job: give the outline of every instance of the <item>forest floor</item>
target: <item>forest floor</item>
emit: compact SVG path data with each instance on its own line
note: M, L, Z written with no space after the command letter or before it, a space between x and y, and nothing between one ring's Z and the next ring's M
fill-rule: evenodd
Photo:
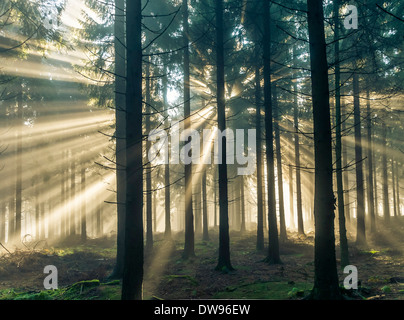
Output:
M210 232L210 241L203 241L197 236L195 246L196 257L189 260L182 260L183 234L177 234L172 241L165 241L160 233L155 235L153 252L146 254L144 288L144 299L300 299L308 295L313 285L314 277L314 233L308 233L304 236L300 236L296 233L288 233L288 240L280 245L281 265L270 265L263 261L267 253L255 250L256 233L252 231L244 234L234 231L230 233L231 243L231 260L235 271L215 271L218 252L218 233L213 228ZM0 249L0 299L6 300L17 299L92 300L120 299L120 281L109 281L108 277L114 266L116 245L113 238L90 239L84 244L79 244L78 240L72 240L68 243L50 246L44 242L11 252ZM349 241L350 263L358 268L359 290L344 293L352 299L404 300L404 218L397 219L393 218L389 228L380 223L378 235L368 238L368 245L359 249L353 241ZM46 276L43 272L45 265L55 265L58 271L58 290L44 291L43 282ZM338 259L338 270L341 287L346 274L341 270ZM337 240L337 258L339 257Z

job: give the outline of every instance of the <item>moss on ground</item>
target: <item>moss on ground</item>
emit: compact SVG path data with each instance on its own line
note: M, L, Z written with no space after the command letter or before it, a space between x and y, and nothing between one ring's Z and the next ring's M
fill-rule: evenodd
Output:
M268 299L279 300L299 298L307 295L312 287L312 284L304 282L296 283L292 282L270 281L261 282L256 282L234 286L227 287L224 291L219 292L214 295L214 299Z
M101 283L97 278L93 280L81 281L66 287L53 290L45 290L37 292L30 291L28 292L19 292L12 289L0 290L0 300L119 300L121 292L120 281L113 281L105 283Z

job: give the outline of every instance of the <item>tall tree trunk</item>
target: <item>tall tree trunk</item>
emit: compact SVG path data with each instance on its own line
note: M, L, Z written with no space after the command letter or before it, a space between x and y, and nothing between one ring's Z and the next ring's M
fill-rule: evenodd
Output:
M349 222L350 220L350 200L349 179L349 173L347 170L343 173L343 177L344 179L343 184L345 187L344 193L345 192L344 198L345 210L345 216L347 221ZM347 168L348 164L347 147L345 142L342 142L342 148L343 168ZM344 132L345 134L347 117L345 110L346 110L344 103L341 103L341 110L343 110L343 114L345 118L345 119L342 123L342 132Z
M168 163L164 165L165 170L164 171L165 191L165 238L167 239L171 239L171 208L170 187L170 174L169 165Z
M153 224L152 222L153 228L153 232L156 233L157 231L157 193L155 190L153 193L153 201L152 199L153 208L152 213L153 211ZM159 175L160 173L160 169L159 167L157 174Z
M208 217L207 198L207 179L206 166L201 169L203 170L202 177L202 194L203 212L202 216L203 220L203 238L204 242L209 240L208 223Z
M62 239L66 235L65 231L66 227L66 187L65 180L66 182L66 177L65 170L66 172L65 163L65 151L62 151L61 157L62 161L60 171L61 169L60 180L61 193L60 202L60 210L61 214L60 221L60 238ZM37 209L36 207L35 211L39 210L39 208ZM36 199L36 202L38 202L38 199ZM34 187L37 188L37 186ZM37 226L37 221L36 224Z
M353 78L353 84L354 106L354 118L355 140L355 150L356 172L356 182L357 204L357 231L356 242L358 245L362 245L366 244L365 221L364 196L364 182L363 173L362 150L361 125L360 105L359 94L359 79L358 74L354 71Z
M245 200L244 183L244 178L242 175L239 177L240 181L240 194L241 200L240 198L241 210L241 224L240 229L241 233L244 233L246 230L246 223L245 204Z
M214 166L214 177L213 181L214 187L214 227L217 227L218 225L218 185L218 167L216 166ZM212 157L213 159L213 156Z
M164 166L164 170L165 198L165 228L164 235L166 239L171 239L171 202L170 191L171 193L170 184L170 167L168 159L170 159L169 148L167 148L166 162ZM168 104L167 100L168 86L167 80L168 74L168 70L165 66L165 75L163 78L163 92L164 108L167 109L166 115L167 119L166 124L167 128L169 126L168 115ZM167 144L170 142L168 137L166 142Z
M256 249L260 251L264 250L264 223L263 192L263 182L262 180L263 176L262 153L262 141L261 118L261 86L260 65L257 63L255 67L255 93L256 115L256 132L257 144L256 148L257 156L256 160L257 166L257 236ZM257 62L259 61L257 56Z
M294 122L295 132L294 136L295 148L295 155L296 177L296 194L297 214L298 234L304 235L304 227L302 207L302 196L301 183L300 160L300 144L298 116L298 107L297 90L298 92L297 83L297 79L293 82L294 90L294 103L293 101L294 109ZM296 67L296 55L293 49L293 56L294 64Z
M46 200L43 201L43 232L44 238L49 238L49 219L51 215L50 211L49 210L51 206L50 207L50 202L51 200L49 196L49 188L47 187L50 183L50 180L47 172L45 175L43 178L43 190L42 194L43 194Z
M14 241L15 229L15 199L14 195L12 195L9 200L8 213L8 242L10 242Z
M273 117L271 83L271 30L270 26L271 22L270 17L270 5L269 0L264 0L263 10L264 34L264 41L263 46L264 50L263 54L264 68L264 95L265 117L266 146L267 164L268 203L268 227L269 237L268 254L265 260L271 264L277 264L281 263L279 252L279 245L277 221L276 210L275 185L274 165L273 134Z
M144 253L143 222L143 179L142 156L142 37L141 33L142 29L142 9L141 0L134 0L126 2L126 39L127 57L126 90L126 195L124 261L124 268L122 286L122 300L138 300L142 299Z
M230 185L232 189L232 193L234 194L232 204L232 211L231 216L234 218L231 221L230 225L230 229L239 230L241 220L240 209L241 211L240 198L240 193L239 184L236 178L236 181L232 181L232 183L230 183Z
M4 202L5 201L1 202L0 211L0 241L3 245L4 243L6 238L5 235L6 227L5 229L6 213L6 206Z
M76 209L77 211L76 202L76 191L75 189L76 185L75 181L76 177L75 172L75 155L73 150L71 150L71 160L70 184L71 182L70 189L70 228L69 235L73 236L76 235ZM41 214L44 214L43 210ZM43 220L43 215L42 218Z
M367 89L367 197L368 213L370 217L370 232L375 235L376 229L376 221L374 203L374 199L373 176L373 159L372 136L372 125L370 105L370 98L369 89Z
M398 167L399 165L397 160L396 162L395 170L396 180L396 190L397 208L397 215L400 216L401 216L400 205L400 193L399 176Z
M56 227L54 223L52 223L52 213L54 204L54 200L49 196L48 205L48 216L47 223L48 237L49 239L53 239L56 231Z
M40 225L40 213L39 194L39 185L38 187L39 182L39 178L38 176L35 180L35 239L38 241L40 238L40 231L39 233Z
M334 218L335 201L332 183L333 178L331 133L328 80L328 69L324 28L323 2L319 0L307 0L309 40L311 67L314 135L315 163L315 196L314 205L315 227L315 259L314 263L315 271L314 286L311 295L313 299L341 299L339 287L335 251Z
M340 60L339 39L339 13L340 1L336 0L334 2L334 37L335 45L334 43L335 59L335 106L336 140L335 150L336 158L336 174L337 188L338 210L339 231L340 241L340 247L341 267L343 268L349 264L348 242L347 239L345 221L345 211L344 194L342 164L342 152L341 129L341 117L340 84L340 65L339 58Z
M373 166L374 188L374 199L375 217L377 218L379 215L379 209L378 196L377 177L377 165L375 152L372 153L373 159ZM375 135L374 138L372 139L375 139Z
M85 242L87 239L87 220L86 205L86 201L87 197L85 196L86 188L86 168L83 160L83 162L81 170L81 191L80 189L82 199L81 208L81 242Z
M21 239L21 231L22 209L22 139L23 117L23 90L22 83L21 81L17 99L17 137L16 160L16 187L15 200L16 198L15 207L15 237L16 243L20 244L19 243Z
M125 78L126 74L125 23L125 0L115 0L115 18L114 31L115 37L114 41L115 55L115 115L116 129L115 133L116 149L116 186L117 218L117 245L115 265L112 274L108 277L111 279L117 279L122 278L123 274L124 257L125 227L126 177L125 173L126 165L126 137L125 116L126 104L125 92L126 82ZM96 235L99 235L98 230Z
M185 164L185 239L183 256L184 260L195 256L194 247L194 233L195 235L194 226L194 218L192 200L193 199L192 192L192 163L188 164ZM183 0L182 7L183 5L183 27L184 65L184 129L186 132L191 129L191 119L190 96L190 69L189 46L189 34L188 11L188 0ZM189 135L188 143L191 143L191 135Z
M153 231L152 222L153 218L152 213L152 186L151 167L150 158L146 164L145 168L146 176L146 251L152 250L153 246ZM151 129L150 114L151 108L150 109L151 101L150 76L150 59L151 58L147 57L146 67L145 88L145 94L146 104L145 108L147 116L145 120L146 134L150 134L149 133ZM151 145L150 141L148 139L146 142L146 155L149 152Z
M103 235L103 226L102 215L102 211L103 209L102 204L98 204L96 208L96 231L97 237L102 237ZM124 262L123 260L122 263Z
M295 228L294 215L294 201L293 178L293 168L291 164L288 165L289 171L289 196L290 214L290 228L293 229Z
M278 187L279 214L280 224L280 241L286 241L287 239L286 227L284 207L283 179L282 160L281 149L279 124L280 120L279 113L277 92L276 83L273 86L273 100L274 122L274 128L276 148L277 167Z
M195 211L194 209L195 217L195 233L199 235L202 233L202 208L201 187L201 180L199 179L195 179L195 182L193 190L194 194L194 205ZM197 172L195 176L199 178L200 176L199 172Z
M391 159L392 177L392 185L393 199L393 203L394 217L397 217L397 210L396 193L396 184L395 186L396 175L394 161L395 163L394 158Z
M387 149L387 130L385 122L383 122L382 127L382 159L383 181L383 213L385 222L387 225L390 221L390 206L389 202L388 181L387 160L387 153L386 155Z
M226 136L219 145L221 149L221 160L218 165L219 175L219 255L216 270L233 270L230 259L230 246L229 229L228 206L228 185L227 170L226 147ZM217 77L217 116L219 132L224 132L226 128L225 99L225 83L224 60L224 43L223 0L217 0L215 8L216 14L216 55Z
M40 204L40 231L39 236L40 234L40 239L45 239L45 200L42 200ZM42 186L42 195L44 192L44 183Z

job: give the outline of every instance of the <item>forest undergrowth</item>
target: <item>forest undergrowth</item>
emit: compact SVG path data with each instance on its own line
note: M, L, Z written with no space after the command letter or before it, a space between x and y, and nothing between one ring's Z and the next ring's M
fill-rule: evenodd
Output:
M303 236L293 232L288 232L288 240L280 244L282 264L270 265L264 262L267 253L255 250L256 235L254 231L242 233L235 231L230 232L232 264L236 271L215 270L218 252L218 230L210 229L210 241L202 241L200 237L196 237L195 251L197 257L187 260L182 260L183 240L183 233L175 234L171 241L164 240L163 234L156 234L152 252L145 253L144 299L302 299L308 295L313 285L314 277L314 233L310 232ZM89 239L82 245L79 240L74 238L57 245L49 244L45 241L28 244L19 249L2 248L0 258L0 300L36 300L110 300L120 299L121 288L119 280L107 279L114 266L116 245L114 238L105 238ZM378 225L379 232L375 235L369 235L366 247L356 247L353 234L349 232L350 264L357 267L359 282L358 290L350 291L343 289L343 279L347 276L340 266L338 243L337 244L338 273L342 291L350 299L404 300L404 275L402 267L404 263L404 218L392 218L392 222L387 228L381 221ZM55 265L58 271L58 290L44 290L43 283L45 276L43 270L46 265Z

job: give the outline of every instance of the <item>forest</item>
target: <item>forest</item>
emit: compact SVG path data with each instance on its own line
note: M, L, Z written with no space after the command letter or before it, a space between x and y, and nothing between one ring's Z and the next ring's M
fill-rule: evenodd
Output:
M153 309L154 315L182 311L160 304L170 300L404 300L404 186L401 181L404 175L404 1L374 0L0 0L0 300L152 300L161 308ZM202 309L198 312L238 313L248 311L241 309Z

